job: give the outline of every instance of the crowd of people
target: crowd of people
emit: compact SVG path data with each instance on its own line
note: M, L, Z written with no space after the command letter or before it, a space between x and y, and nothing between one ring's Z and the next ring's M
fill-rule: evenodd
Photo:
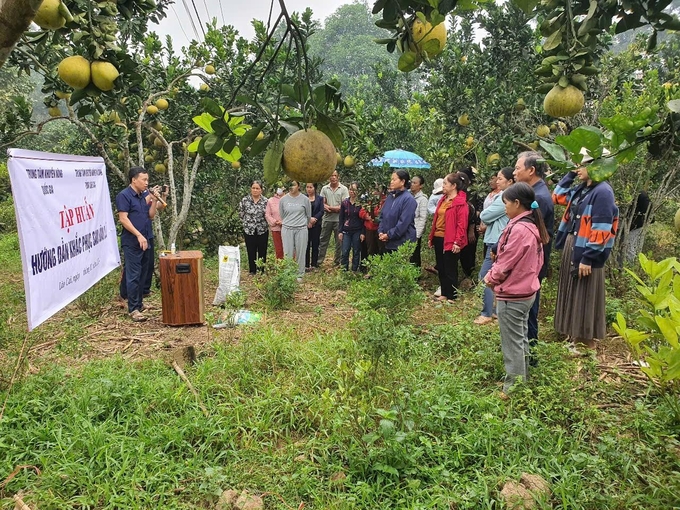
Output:
M425 268L438 276L439 286L432 299L451 304L457 301L459 286L459 265L467 279L474 274L478 238L482 236L484 257L477 278L485 285L480 314L473 323L481 326L498 321L506 373L503 391L505 395L519 378L528 380L530 367L537 363L532 349L538 337L538 315L541 284L547 273L552 247L562 250L554 324L556 331L568 338L573 349L577 344L591 348L606 335L604 265L610 254L617 232L619 214L609 182L594 182L588 173L589 157L585 157L577 169L566 174L551 193L545 180L548 168L539 153L530 151L519 154L514 167L505 167L489 180L489 195L480 199L470 192L477 173L472 166L436 179L429 199L423 192L425 178L402 169L393 170L388 187L362 191L355 181L343 186L336 170L317 194L317 183L290 182L287 193L281 187L268 199L259 180L251 183L250 193L241 199L238 210L242 222L250 275L258 272L258 259L266 261L270 231L276 258L292 257L298 265L298 282L324 262L332 236L335 240L333 264L348 271L362 271L366 257L393 252L406 243L413 243L412 265L421 266L422 239L430 223L428 246L434 250L435 267ZM131 319L141 321L143 290L148 274L150 223L158 204L157 190L147 192L148 174L141 168L132 168L129 187L118 195L116 202L123 231L122 241L126 270L121 289L125 284ZM566 207L556 232L554 203Z

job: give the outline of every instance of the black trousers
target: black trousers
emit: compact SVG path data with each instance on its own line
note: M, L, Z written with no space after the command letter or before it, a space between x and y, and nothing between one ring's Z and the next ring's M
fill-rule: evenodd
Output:
M458 262L460 258L460 254L455 254L451 251L443 252L444 241L444 237L433 237L433 248L434 246L439 279L441 288L441 295L449 299L457 299L458 274Z
M411 264L415 266L420 268L422 264L421 257L421 246L422 236L421 238L417 238L417 240L415 248L413 253L410 259Z
M318 267L318 262L321 228L321 223L317 222L312 228L308 228L308 243L305 258L305 267Z
M476 264L477 237L475 235L475 239L473 243L468 243L461 251L459 255L460 259L461 266L466 277L471 278L473 277L474 271Z
M255 274L257 270L256 260L261 258L263 263L266 261L269 232L268 231L264 233L252 235L245 234L245 240L250 274Z

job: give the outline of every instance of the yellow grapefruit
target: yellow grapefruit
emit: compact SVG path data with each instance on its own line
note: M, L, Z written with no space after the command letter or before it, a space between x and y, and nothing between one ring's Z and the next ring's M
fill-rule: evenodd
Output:
M432 58L443 51L446 41L447 35L445 23L440 23L434 27L428 22L423 23L421 20L416 18L412 26L412 31L414 44L410 44L410 49L418 54L422 53L426 54L428 58ZM430 41L435 41L439 44L430 43Z
M283 170L291 178L300 182L323 182L332 174L335 169L337 161L337 154L331 139L321 131L309 129L297 131L285 141L283 155Z
M61 61L57 69L59 77L68 85L76 89L84 89L90 82L91 74L89 61L81 56L72 56L66 58Z
M553 117L570 117L575 115L580 112L584 105L585 101L583 92L574 86L569 84L565 89L558 84L553 87L544 99L544 109L545 113Z
M38 25L43 29L54 30L61 28L65 25L66 19L59 13L60 0L43 0L33 20Z
M103 91L108 91L112 90L114 86L114 81L119 77L119 72L113 64L105 61L96 61L91 63L91 75L94 85L99 89Z

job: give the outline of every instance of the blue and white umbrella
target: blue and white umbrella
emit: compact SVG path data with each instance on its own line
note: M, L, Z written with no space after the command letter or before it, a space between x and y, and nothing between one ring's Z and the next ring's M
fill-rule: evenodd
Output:
M400 149L387 151L383 156L371 160L369 164L372 166L383 166L386 162L393 168L409 168L428 169L432 166L418 155L414 153Z

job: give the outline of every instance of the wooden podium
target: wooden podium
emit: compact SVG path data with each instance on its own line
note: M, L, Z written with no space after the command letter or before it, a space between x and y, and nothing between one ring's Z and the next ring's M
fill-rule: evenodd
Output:
M203 275L203 255L201 251L181 251L174 254L169 254L159 257L160 276L162 295L162 320L164 324L176 326L195 324L202 324L204 320Z

